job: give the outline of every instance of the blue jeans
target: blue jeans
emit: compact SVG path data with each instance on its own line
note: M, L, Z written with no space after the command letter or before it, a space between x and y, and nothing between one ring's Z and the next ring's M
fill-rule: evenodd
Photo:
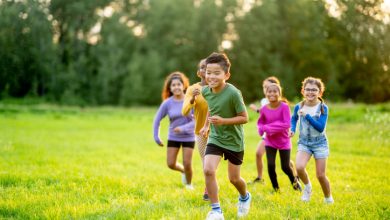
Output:
M314 156L315 159L324 159L328 157L329 155L329 148L327 139L325 135L319 135L321 136L314 137L310 137L300 136L298 142L298 151L302 151Z

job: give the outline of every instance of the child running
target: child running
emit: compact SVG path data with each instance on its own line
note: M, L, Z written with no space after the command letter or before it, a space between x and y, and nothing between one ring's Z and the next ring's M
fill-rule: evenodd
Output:
M192 85L187 89L182 110L182 115L187 115L191 112L192 108L194 112L195 126L195 138L196 142L202 162L203 167L206 147L207 141L207 135L203 136L199 134L201 128L203 128L206 118L208 110L207 102L201 94L202 87L206 85L205 75L206 69L206 59L203 59L199 62L198 67L197 75L200 79L200 82L196 83ZM206 187L203 196L203 200L208 201L209 198Z
M210 199L212 210L207 214L207 219L224 219L218 196L218 186L216 178L216 171L222 158L228 161L228 174L230 182L235 186L239 193L238 210L237 214L239 218L248 214L251 201L251 196L247 189L245 181L240 175L240 170L244 154L244 141L243 124L248 123L248 118L244 102L240 91L231 84L225 82L230 78L230 62L227 56L222 53L212 53L206 60L206 79L208 86L203 87L202 94L209 106L208 119L205 124L200 133L205 136L209 129L209 124L211 129L208 140L204 162L204 172L206 181L206 185Z
M265 133L262 137L262 139L258 144L256 152L256 160L257 176L253 181L249 182L249 184L258 183L264 183L263 172L263 156L265 152ZM265 79L262 84L263 92L265 96L266 93L266 89L270 84L274 83L280 85L280 82L278 78L274 76L270 76ZM252 104L248 107L254 111L258 113L259 113L261 108L269 103L268 99L265 97L261 99L260 104L260 108L255 105L256 104ZM297 175L294 163L291 159L289 163L289 164L292 170L293 170L294 176L298 176Z
M329 146L325 131L328 115L328 108L322 98L325 87L321 79L312 77L306 77L302 83L301 93L304 97L304 100L295 106L291 122L291 130L290 134L291 138L295 133L298 119L300 123L299 129L298 150L296 158L296 165L298 174L300 178L305 185L301 199L302 201L307 202L309 201L312 193L312 186L306 170L306 166L312 155L314 156L316 168L316 176L322 188L325 203L330 204L334 202L331 193L330 184L326 174L327 157L329 156Z
M266 132L265 144L268 167L268 173L275 192L279 192L279 186L275 169L275 163L277 151L279 152L282 170L288 177L292 185L295 190L301 190L301 189L298 177L294 176L293 171L289 165L291 148L291 141L289 137L290 119L290 110L288 104L281 100L282 94L282 89L279 84L271 83L266 87L266 96L269 102L270 103L261 108L260 113L260 117L258 120L258 130L261 137Z
M182 72L173 72L166 78L163 89L162 94L163 103L160 105L159 109L154 118L154 140L160 147L164 146L159 136L160 121L167 115L168 115L170 121L167 145L167 164L170 169L178 171L182 173L182 181L186 188L192 190L193 188L191 183L192 179L192 161L193 149L195 144L194 139L194 121L192 115L184 116L181 113L185 92L189 84L188 78ZM181 146L183 149L183 165L177 162L177 157Z

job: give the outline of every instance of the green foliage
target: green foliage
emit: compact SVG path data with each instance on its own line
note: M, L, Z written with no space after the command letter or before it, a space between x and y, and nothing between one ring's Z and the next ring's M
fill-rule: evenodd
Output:
M210 1L185 1L169 0L159 1L131 0L77 0L27 1L8 0L0 2L0 98L34 96L65 104L78 105L154 105L160 102L160 91L164 77L174 71L182 71L194 82L199 80L195 73L198 62L214 51L225 51L232 60L232 73L231 82L241 89L247 102L258 99L261 94L261 81L268 76L274 75L280 78L287 98L292 99L300 96L299 89L301 80L309 75L320 77L325 81L327 87L326 98L334 100L349 99L368 102L384 102L390 100L390 33L389 24L382 20L383 12L380 8L381 1L353 1L339 0L340 17L331 16L324 1L300 0L293 1L279 0L252 1L251 8L243 10L244 1L232 0ZM222 48L221 44L225 39L232 40L233 48Z
M3 1L0 5L0 91L4 96L23 97L28 95L41 96L46 95L50 82L50 76L56 69L56 58L54 54L54 46L51 41L52 37L51 27L46 14L40 4L34 1L24 2Z
M181 184L181 175L169 169L166 165L166 148L160 148L154 142L150 128L157 108L91 108L63 107L43 105L21 105L17 103L0 103L0 177L0 218L11 219L204 219L210 208L210 204L201 199L204 188L204 180L199 156L195 149L193 161L195 191L187 191ZM383 168L390 165L389 142L383 142L388 136L372 136L371 130L381 130L385 124L367 121L373 119L389 123L390 104L374 105L329 104L330 115L327 131L331 152L327 165L327 175L330 180L335 204L328 206L324 205L321 187L316 179L314 161L310 160L307 169L313 185L312 201L308 204L300 202L300 194L292 190L288 179L281 170L278 158L276 169L281 189L281 194L274 194L267 173L265 185L251 185L247 188L253 194L252 206L247 219L388 219L390 215L389 205L390 197L389 173ZM236 219L238 193L228 180L226 161L222 161L217 174L219 184L221 205L226 219ZM257 133L255 113L251 112L251 121L245 125L245 136L246 150L241 171L242 178L248 181L255 176L255 152L259 137ZM161 136L166 142L168 121L164 119L162 123ZM294 137L292 155L293 160L296 154L296 137ZM375 111L375 116L365 116Z

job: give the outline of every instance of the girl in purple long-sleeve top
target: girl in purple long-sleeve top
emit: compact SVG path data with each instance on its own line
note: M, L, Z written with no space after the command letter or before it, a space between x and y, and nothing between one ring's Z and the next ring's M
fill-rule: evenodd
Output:
M182 173L182 181L187 189L194 189L191 183L192 179L192 158L195 140L194 127L194 120L192 114L185 116L181 114L184 98L184 94L189 85L188 78L182 73L178 72L174 72L167 77L164 84L162 95L163 102L160 106L158 111L155 116L153 125L154 139L157 144L162 147L164 145L159 136L160 123L163 118L168 115L170 121L167 145L167 164L170 169L178 171ZM183 165L177 162L177 157L181 146L183 149Z
M282 90L279 84L271 83L266 89L266 96L270 103L260 108L260 117L258 121L258 131L261 136L266 132L265 143L266 153L268 165L268 173L273 187L276 192L280 191L275 170L275 163L277 151L279 151L282 169L283 171L288 177L295 190L301 190L301 189L298 177L294 176L292 168L289 166L291 147L291 141L289 137L289 131L291 119L290 118L290 110L288 104L282 101Z

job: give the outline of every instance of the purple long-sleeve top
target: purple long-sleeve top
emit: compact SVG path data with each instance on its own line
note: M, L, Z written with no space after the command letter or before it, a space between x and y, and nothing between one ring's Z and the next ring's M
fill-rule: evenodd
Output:
M291 141L288 135L289 130L290 126L290 111L289 107L285 102L281 102L280 106L275 109L270 109L267 104L261 108L260 112L260 116L257 123L258 127L258 131L261 136L266 133L265 141L265 145L271 147L278 149L284 150L291 149Z
M153 126L154 135L154 139L157 144L161 144L162 142L159 136L160 123L163 118L168 115L170 121L169 125L168 140L175 141L189 142L195 140L194 127L194 123L193 114L188 114L187 116L183 116L181 112L183 104L183 100L175 100L172 95L171 97L165 100L160 106L158 111L155 116ZM173 131L177 126L182 131L178 133Z

